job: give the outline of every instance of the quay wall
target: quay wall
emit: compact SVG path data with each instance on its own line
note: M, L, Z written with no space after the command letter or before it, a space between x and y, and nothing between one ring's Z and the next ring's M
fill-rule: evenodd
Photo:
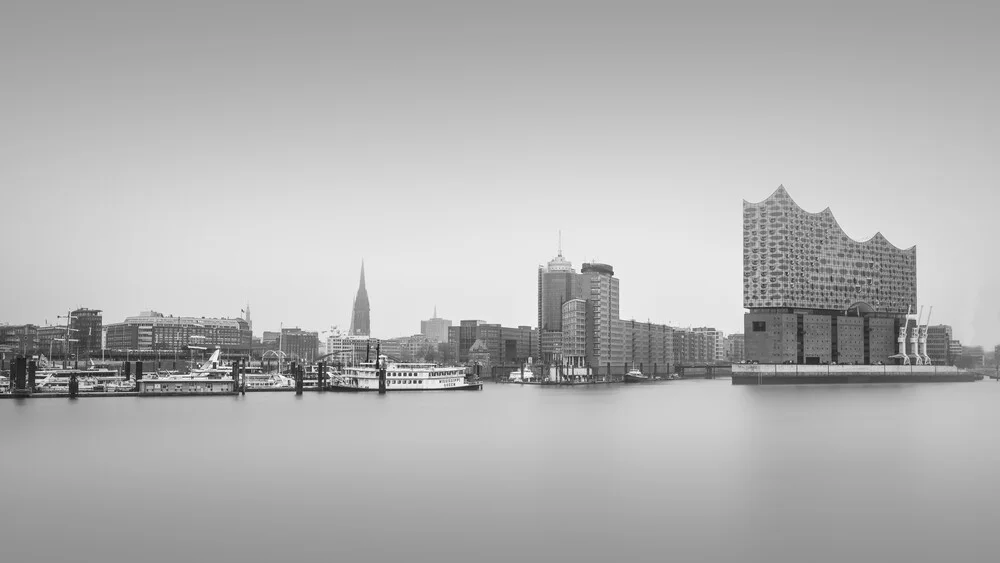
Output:
M732 369L733 385L782 384L870 383L933 382L964 382L981 380L983 376L977 373L964 371L952 366L858 365L794 365L772 364L733 364Z

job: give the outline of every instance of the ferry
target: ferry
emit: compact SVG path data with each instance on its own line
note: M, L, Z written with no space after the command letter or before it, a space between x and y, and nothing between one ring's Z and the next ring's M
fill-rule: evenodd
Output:
M467 375L464 367L442 367L432 363L391 363L383 354L378 362L364 362L354 367L345 367L341 374L332 374L328 386L330 391L358 392L379 390L379 366L385 366L386 391L476 390L482 390L482 382Z

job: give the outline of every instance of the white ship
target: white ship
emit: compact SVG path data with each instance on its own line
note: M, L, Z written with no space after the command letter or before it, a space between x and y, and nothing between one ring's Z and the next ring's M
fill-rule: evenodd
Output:
M341 374L332 375L327 388L332 391L359 392L379 390L379 381L378 366L385 366L386 391L476 390L482 389L482 383L466 375L464 367L441 367L431 363L392 363L383 355L378 362L365 362L355 367L346 367Z
M515 383L533 382L535 379L534 373L528 365L524 365L521 369L512 371L508 377L508 381Z

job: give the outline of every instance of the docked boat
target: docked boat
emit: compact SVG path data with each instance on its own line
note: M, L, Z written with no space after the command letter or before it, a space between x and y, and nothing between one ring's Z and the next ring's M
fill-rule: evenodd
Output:
M247 389L265 389L288 388L294 387L294 380L276 373L247 373L245 376L245 384Z
M535 378L534 374L530 368L526 365L521 369L512 371L508 377L508 381L514 383L520 383L533 382Z
M383 354L378 362L364 362L357 366L344 368L343 373L331 375L327 388L332 391L358 392L379 390L379 368L384 366L386 391L424 391L447 390L482 390L482 382L467 375L464 367L442 367L432 363L390 363Z
M625 374L624 381L626 383L640 383L652 381L650 377L643 374L639 369L633 369Z

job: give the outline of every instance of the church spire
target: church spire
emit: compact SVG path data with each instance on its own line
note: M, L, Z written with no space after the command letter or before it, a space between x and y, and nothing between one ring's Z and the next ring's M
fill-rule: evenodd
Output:
M370 307L365 278L364 260L362 260L359 288L355 298L350 329L350 334L355 335L370 335Z

